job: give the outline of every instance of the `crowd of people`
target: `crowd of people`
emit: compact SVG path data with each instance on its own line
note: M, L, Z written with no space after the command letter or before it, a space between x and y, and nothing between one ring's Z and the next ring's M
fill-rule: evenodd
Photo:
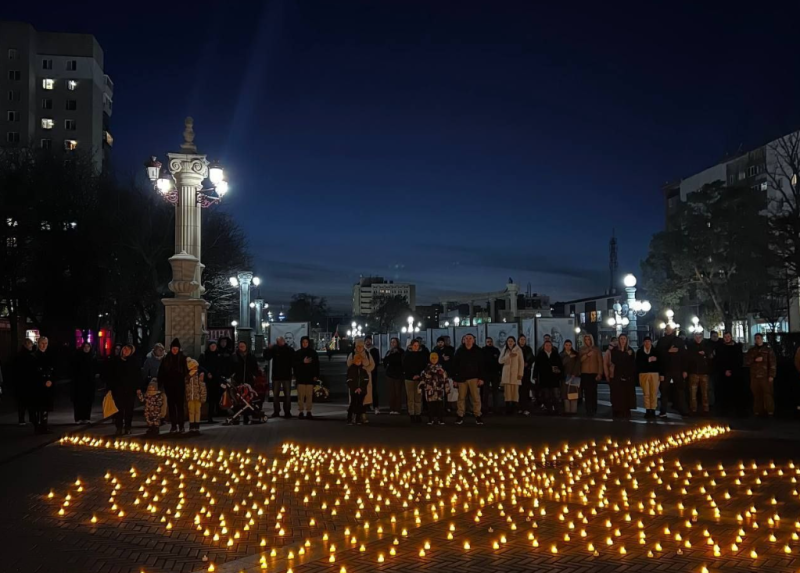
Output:
M368 424L368 413L379 414L379 377L382 370L390 415L400 415L404 408L412 424L422 423L425 412L429 426L444 424L446 414L455 414L455 424L462 424L469 410L478 426L484 424L484 415L577 415L580 402L587 417L598 414L598 383L609 385L612 416L616 419L630 419L637 406L636 386L641 388L646 419L666 418L670 407L681 415L710 415L712 390L719 415L744 415L751 407L756 416L772 416L775 408L773 387L777 369L776 355L759 333L746 354L728 332L721 338L714 331L707 340L698 332L688 342L668 326L656 343L646 336L637 350L631 348L626 333L612 339L606 350L597 347L591 334L582 335L580 347L566 339L559 349L546 334L541 348L531 348L525 336L507 338L501 348L489 337L481 348L471 333L464 336L456 350L448 337L440 337L430 351L421 339L411 340L404 350L398 338L391 338L389 350L382 356L369 337L356 339L347 359L348 424ZM262 414L271 390L274 416L292 417L292 380L296 386L299 418L313 419L314 386L319 382L320 359L309 338L303 337L297 351L281 337L263 351L264 370L246 343L225 338L209 342L199 361L185 355L177 338L168 347L157 343L141 362L133 345L117 345L112 356L100 366L88 342L77 350L71 364L71 396L76 424L90 423L99 378L105 385L104 411L113 412L118 435L130 433L134 407L143 402L148 434L155 435L168 419L171 433L193 432L199 432L201 417L212 423L215 415L225 415L230 423L250 423L253 414ZM54 363L45 336L35 343L27 339L13 363L12 385L20 424L26 424L26 414L36 433L48 433L48 414L53 408ZM235 396L246 396L250 406L231 417L230 388ZM800 370L800 350L795 363Z

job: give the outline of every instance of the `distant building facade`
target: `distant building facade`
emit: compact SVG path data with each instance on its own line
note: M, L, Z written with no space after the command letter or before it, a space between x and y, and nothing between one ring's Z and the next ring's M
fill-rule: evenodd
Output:
M372 314L381 298L400 296L405 298L410 308L416 308L416 286L408 283L396 283L392 281L388 281L383 277L371 276L369 277L361 277L358 283L353 286L353 295L352 308L353 316L368 316Z
M96 168L102 170L113 142L109 127L113 106L113 83L104 72L104 53L93 34L85 34L41 32L24 22L0 21L0 99L3 103L0 118L0 145L7 147L36 148L70 151L81 150L91 154Z

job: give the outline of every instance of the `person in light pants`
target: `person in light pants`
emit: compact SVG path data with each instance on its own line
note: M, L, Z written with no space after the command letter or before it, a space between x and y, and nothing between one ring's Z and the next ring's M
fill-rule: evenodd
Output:
M644 338L643 345L637 352L636 360L639 382L644 395L645 418L650 419L656 418L656 410L658 407L658 393L660 384L658 355L653 347L651 338L649 336Z

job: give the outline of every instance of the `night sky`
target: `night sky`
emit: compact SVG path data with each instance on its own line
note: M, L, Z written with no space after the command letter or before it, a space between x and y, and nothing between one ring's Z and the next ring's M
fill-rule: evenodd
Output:
M0 17L28 21L41 30L94 33L104 50L106 71L115 83L113 163L121 177L134 173L151 153L162 156L180 145L184 116L193 115L199 150L226 163L232 184L225 205L247 232L265 297L274 306L300 290L328 297L335 308L349 308L351 286L361 274L377 274L418 284L418 304L431 302L446 293L502 290L508 279L558 300L601 294L608 285L608 240L614 227L619 241L620 270L637 272L651 235L663 226L662 182L691 174L720 160L724 153L758 145L800 124L800 78L796 46L799 3L757 3L742 11L730 3L652 4L565 3L414 0L217 2L10 2Z

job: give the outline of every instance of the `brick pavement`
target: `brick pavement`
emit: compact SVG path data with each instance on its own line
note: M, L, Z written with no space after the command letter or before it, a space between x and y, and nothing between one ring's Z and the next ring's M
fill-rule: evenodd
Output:
M7 501L0 536L18 550L5 558L9 571L207 571L211 562L219 572L262 571L262 558L267 571L407 571L411 569L522 570L536 567L574 571L635 570L643 567L686 570L755 567L779 571L796 571L798 503L786 449L776 442L785 460L771 469L768 459L739 471L737 461L743 450L725 445L750 442L745 450L759 453L760 439L748 434L715 439L647 456L619 457L624 441L606 451L577 448L579 435L637 435L637 442L657 439L682 428L644 425L631 433L631 426L548 419L548 437L565 436L572 449L535 454L527 448L501 450L498 437L519 425L506 422L483 428L405 428L398 439L397 418L388 416L370 428L349 428L338 422L272 421L265 427L219 429L193 440L163 440L149 453L114 449L66 446L47 448L6 467L25 476L24 482L4 472L2 481ZM582 468L561 464L570 454L584 461L598 455L607 462ZM673 464L689 451L709 467L698 470L684 461L681 468ZM292 442L324 446L281 450L275 447L293 433ZM209 447L226 449L224 457L191 458ZM378 495L393 505L376 514L374 503ZM378 448L349 451L354 438ZM433 515L427 495L445 503ZM244 442L250 446L238 446L242 457L229 458L229 450ZM439 481L429 493L420 476ZM722 516L716 518L707 496L711 494ZM649 515L651 492L656 493L655 515ZM741 526L745 534L735 550L731 549ZM756 518L745 516L751 504L757 506ZM711 461L722 459L726 477ZM773 507L782 517L770 526ZM406 442L401 458L395 442ZM709 537L721 548L717 559ZM337 545L331 564L329 545ZM463 444L478 445L462 454ZM53 488L53 499L42 495ZM68 491L73 498L63 506ZM536 432L538 444L545 433Z

